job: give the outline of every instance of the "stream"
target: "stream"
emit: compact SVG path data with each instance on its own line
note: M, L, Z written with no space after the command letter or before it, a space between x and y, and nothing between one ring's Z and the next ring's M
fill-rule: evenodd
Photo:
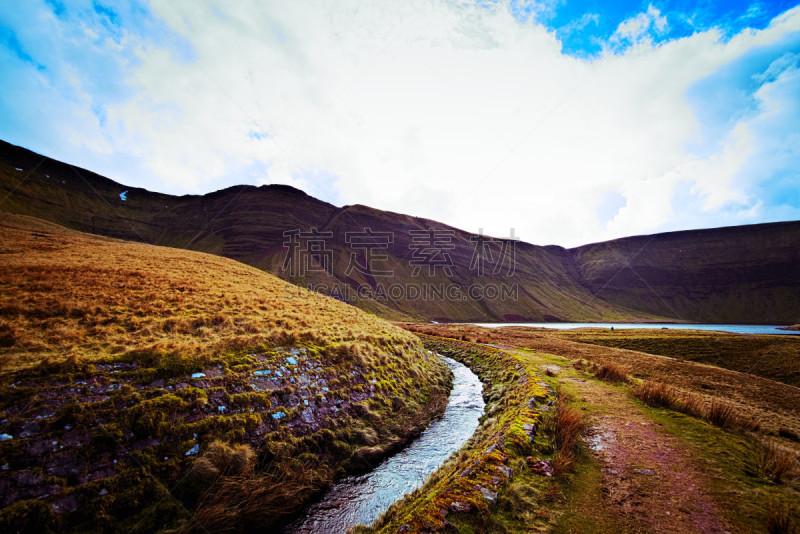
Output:
M343 532L358 524L370 525L392 504L408 493L420 487L430 474L437 470L453 452L457 451L474 433L485 406L482 396L482 385L477 376L464 365L446 357L441 356L453 373L453 386L446 409L442 417L434 421L406 448L385 460L372 471L361 476L345 478L331 489L321 501L309 507L303 516L283 530L287 534L299 534Z

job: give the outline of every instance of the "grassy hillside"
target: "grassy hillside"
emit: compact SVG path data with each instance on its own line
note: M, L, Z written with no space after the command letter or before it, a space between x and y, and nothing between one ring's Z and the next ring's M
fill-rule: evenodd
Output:
M353 307L298 288L254 268L218 256L91 236L28 217L0 213L0 523L3 532L89 531L151 532L171 525L187 531L210 532L276 524L345 472L361 470L420 430L444 404L450 379L446 367L423 350L416 337Z

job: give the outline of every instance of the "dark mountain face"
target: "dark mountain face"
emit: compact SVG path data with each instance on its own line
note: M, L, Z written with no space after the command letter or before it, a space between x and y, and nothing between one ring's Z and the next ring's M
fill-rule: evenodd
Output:
M800 223L782 223L635 237L569 249L480 237L434 221L358 206L335 207L288 186L236 186L202 196L171 196L125 186L91 172L43 157L27 150L0 141L0 210L42 218L71 228L112 237L207 252L229 257L388 317L457 321L618 321L669 320L724 322L795 323L800 321Z
M800 310L800 222L786 222L640 236L584 246L571 250L583 284L596 295L607 302L685 321L718 323L743 322L787 324L794 322Z

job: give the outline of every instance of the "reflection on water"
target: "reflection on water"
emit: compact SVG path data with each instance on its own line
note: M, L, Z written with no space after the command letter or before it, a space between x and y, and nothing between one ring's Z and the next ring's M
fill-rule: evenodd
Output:
M431 474L474 433L484 409L482 394L482 385L477 376L465 366L449 358L442 357L454 374L453 387L446 409L441 419L435 421L407 448L387 459L371 472L361 476L347 478L332 488L320 502L310 507L305 516L286 528L286 533L342 533L356 524L370 524L393 503L408 493L421 486L425 479Z

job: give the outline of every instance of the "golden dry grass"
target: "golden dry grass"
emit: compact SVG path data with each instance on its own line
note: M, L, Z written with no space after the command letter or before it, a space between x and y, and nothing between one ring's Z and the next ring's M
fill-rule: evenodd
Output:
M267 529L306 505L314 493L405 443L443 409L449 382L447 366L424 351L417 337L355 307L299 288L256 269L219 256L90 236L35 219L0 213L0 409L2 432L12 436L0 442L0 486L7 489L0 512L0 531L16 531L34 511L47 510L40 522L44 532L54 524L67 531L90 521L98 530L144 532L182 525L183 531L249 531L256 526ZM31 465L46 465L54 475L32 490L18 481L33 475ZM51 504L73 494L69 512L58 515ZM256 371L273 373L270 378L255 375ZM56 480L57 491L43 485Z
M800 467L798 456L795 452L783 447L774 440L769 438L758 441L758 466L759 474L775 483L781 483L796 478L798 474L798 467Z
M557 396L553 438L556 451L552 462L553 472L556 477L561 477L574 470L579 445L584 426L580 412L569 405L574 400L560 390Z
M735 404L721 399L713 399L709 401L703 397L694 393L682 390L661 382L647 380L633 388L631 394L649 406L658 407L664 407L704 419L719 427L731 430L742 430L755 432L760 430L761 424L759 419L754 418Z
M89 360L126 353L159 357L167 355L201 360L231 351L239 352L264 346L289 345L299 342L318 344L342 343L366 360L374 355L370 345L389 341L406 345L417 344L414 337L389 323L340 302L306 291L249 266L213 255L97 237L73 231L32 218L0 213L0 373L31 367L44 360L74 358Z
M627 370L620 365L614 362L606 362L608 363L603 363L595 373L595 377L611 382L628 382L629 379Z

